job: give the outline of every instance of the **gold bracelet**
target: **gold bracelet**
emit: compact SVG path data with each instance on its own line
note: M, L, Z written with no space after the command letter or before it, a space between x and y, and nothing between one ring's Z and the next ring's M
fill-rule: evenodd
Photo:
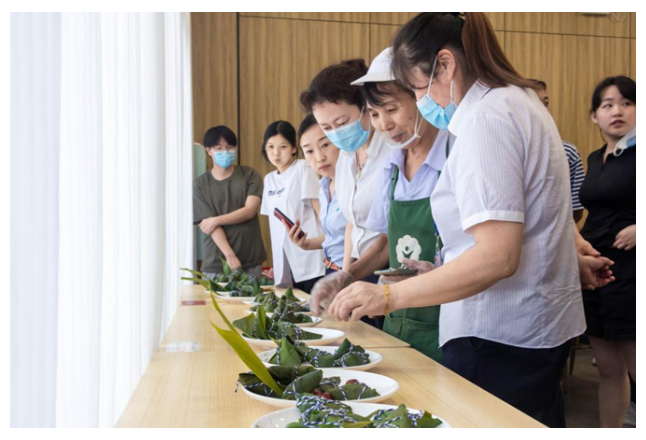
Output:
M389 284L384 284L384 291L386 303L385 304L384 312L384 316L388 315L389 311L388 312L389 304Z

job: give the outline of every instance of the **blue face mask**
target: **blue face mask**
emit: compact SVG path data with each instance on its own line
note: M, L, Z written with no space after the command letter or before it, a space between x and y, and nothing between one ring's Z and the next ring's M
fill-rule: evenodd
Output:
M636 147L636 126L635 126L619 140L613 152L614 157L619 157L626 149Z
M430 90L437 61L437 58L435 59L428 90L426 95L417 101L417 107L424 118L435 127L441 130L446 130L452 117L458 107L453 100L453 80L451 81L450 90L450 98L451 102L444 109L430 97Z
M328 139L339 149L350 153L355 152L368 141L370 130L364 130L361 124L361 119L363 112L363 108L359 119L351 123L341 127L327 131L325 133Z
M213 156L214 162L220 167L225 169L231 166L235 162L236 158L236 150L230 151L222 151L216 152Z

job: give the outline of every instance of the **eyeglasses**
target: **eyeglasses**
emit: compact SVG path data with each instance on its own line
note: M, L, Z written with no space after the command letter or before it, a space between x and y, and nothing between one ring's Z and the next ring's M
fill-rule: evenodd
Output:
M218 145L211 147L214 151L219 152L236 150L235 149L238 147L230 145L227 144L226 146Z

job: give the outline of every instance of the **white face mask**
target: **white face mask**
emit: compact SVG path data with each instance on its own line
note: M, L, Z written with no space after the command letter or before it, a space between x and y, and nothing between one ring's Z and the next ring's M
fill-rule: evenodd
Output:
M423 119L418 122L420 113L416 111L415 129L414 134L406 141L402 143L400 142L396 142L392 141L389 137L385 136L385 142L388 147L392 149L402 149L406 147L416 140L420 138L419 131L423 122Z
M613 152L614 157L619 157L626 149L631 148L636 146L636 124L630 131L619 140Z

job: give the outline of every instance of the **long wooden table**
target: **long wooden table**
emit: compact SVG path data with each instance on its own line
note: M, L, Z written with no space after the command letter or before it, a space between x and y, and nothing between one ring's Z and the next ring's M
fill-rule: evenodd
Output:
M248 397L241 389L234 393L238 373L248 370L232 350L215 332L208 320L220 324L212 305L181 305L159 349L153 358L116 426L124 427L249 427L258 418L277 409ZM543 425L411 348L406 344L361 322L347 323L324 321L320 326L345 329L346 335L352 342L377 351L384 356L384 361L370 372L388 376L398 381L400 388L396 394L382 403L388 404L405 403L408 407L426 410L444 419L454 427L543 427ZM195 341L201 347L199 352L166 352L169 343ZM246 305L223 304L222 308L230 320L245 315ZM199 300L206 295L191 285L182 291L181 300Z

